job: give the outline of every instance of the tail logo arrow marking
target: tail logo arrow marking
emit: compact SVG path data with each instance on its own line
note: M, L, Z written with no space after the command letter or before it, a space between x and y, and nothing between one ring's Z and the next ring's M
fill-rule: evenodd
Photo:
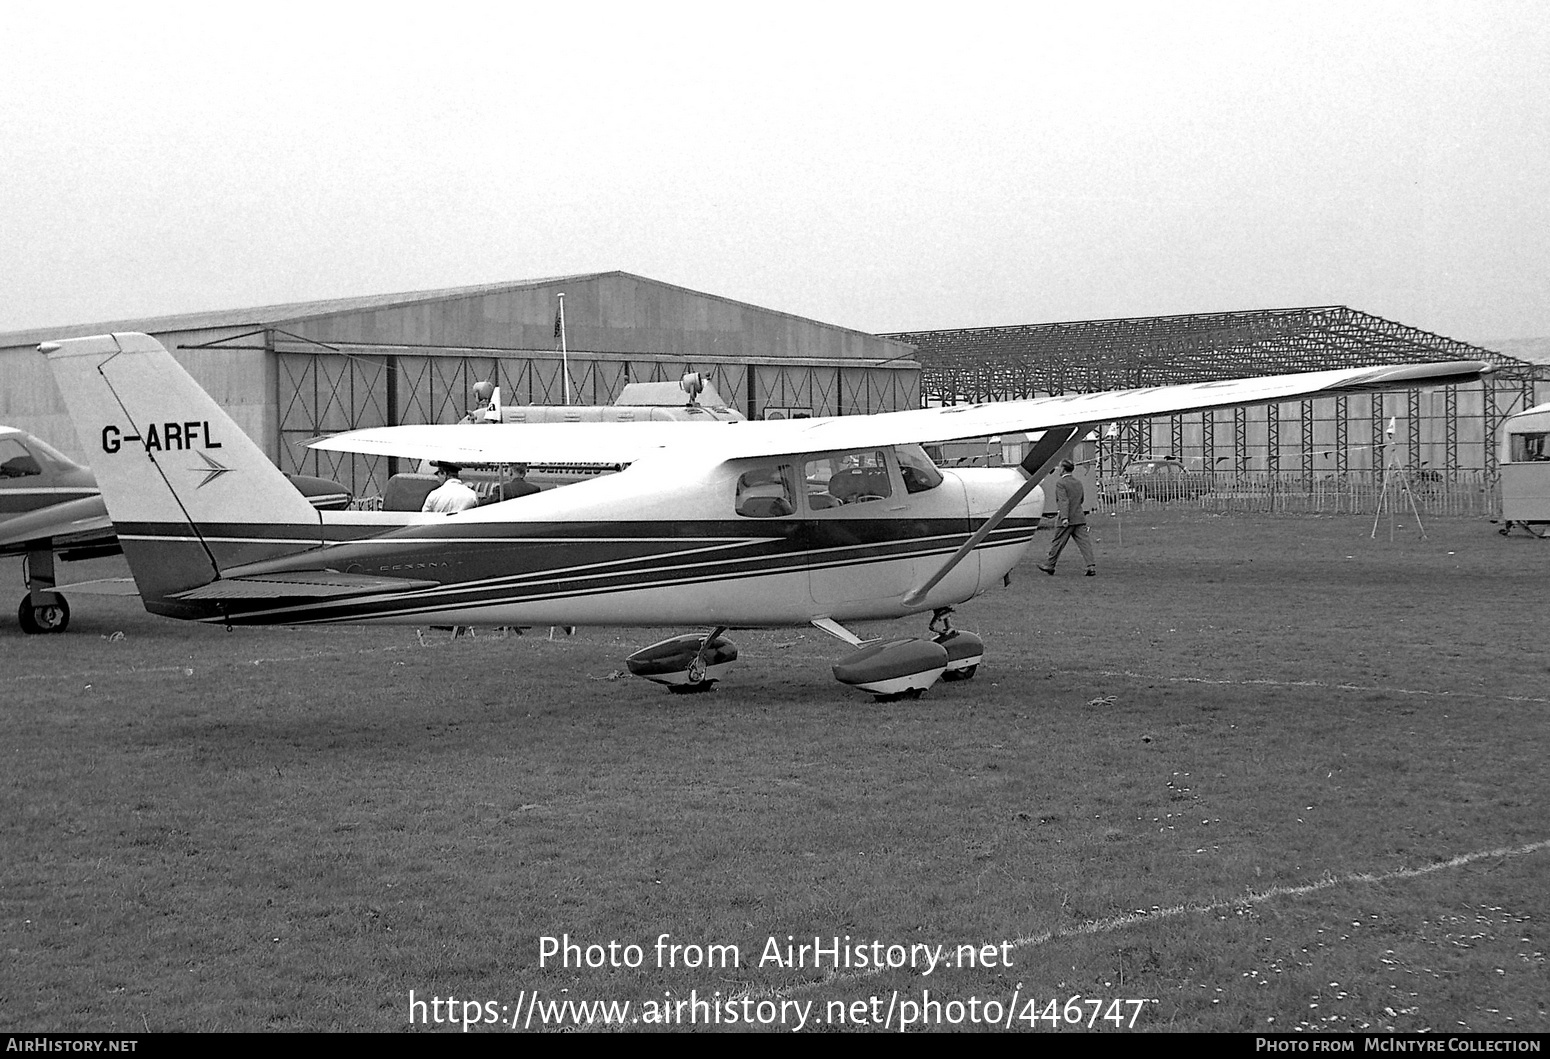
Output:
M202 473L203 477L196 488L202 488L224 475L232 472L232 468L227 467L212 458L202 450L195 450L197 455L202 459L206 466L202 469L195 468L195 473Z

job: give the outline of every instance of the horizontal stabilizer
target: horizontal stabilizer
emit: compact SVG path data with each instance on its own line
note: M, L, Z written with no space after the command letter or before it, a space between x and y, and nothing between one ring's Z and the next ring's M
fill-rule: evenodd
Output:
M60 592L67 591L73 595L80 594L107 596L133 596L138 594L137 587L132 577L111 577L78 582L60 583L56 587Z
M182 600L237 600L313 598L337 598L435 587L440 583L433 581L380 577L321 570L290 573L278 573L259 576L226 578L189 590L173 594L175 598Z

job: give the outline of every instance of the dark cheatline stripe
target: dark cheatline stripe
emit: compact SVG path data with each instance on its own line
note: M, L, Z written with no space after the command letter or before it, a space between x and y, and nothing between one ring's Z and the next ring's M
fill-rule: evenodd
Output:
M264 539L280 542L316 542L321 539L333 542L347 542L377 537L393 527L362 525L255 523L205 522L198 525L198 535L206 539L232 538L245 540ZM195 535L194 527L186 522L135 522L116 522L120 534L124 536L165 537L190 537Z
M440 587L390 595L370 602L312 603L276 607L262 604L230 616L232 623L285 620L298 623L360 620L364 618L438 613L471 607L543 601L756 577L784 570L817 570L877 563L902 558L946 558L967 539L967 531L926 540L904 540L810 551L708 558L685 552L642 555L623 567L596 570L596 554L581 563L489 578L473 583L463 579ZM1024 524L998 527L976 550L1026 543L1034 534L1036 522L1019 520ZM586 542L571 540L566 549L571 555ZM500 567L498 555L490 565ZM227 620L224 615L210 620Z

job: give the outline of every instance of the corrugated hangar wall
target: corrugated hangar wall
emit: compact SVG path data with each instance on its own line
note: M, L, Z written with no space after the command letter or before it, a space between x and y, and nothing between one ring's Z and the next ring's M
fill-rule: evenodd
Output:
M563 292L572 403L609 403L629 381L676 381L688 370L706 373L726 401L752 417L793 412L825 416L918 407L921 377L910 345L624 273L611 273L55 329L0 337L0 360L6 380L0 422L31 430L89 464L35 344L42 341L114 330L140 330L157 336L284 470L336 478L361 497L378 493L396 466L385 458L320 457L300 444L319 433L401 423L454 422L465 413L475 381L498 382L508 403L561 404L565 397L555 313Z

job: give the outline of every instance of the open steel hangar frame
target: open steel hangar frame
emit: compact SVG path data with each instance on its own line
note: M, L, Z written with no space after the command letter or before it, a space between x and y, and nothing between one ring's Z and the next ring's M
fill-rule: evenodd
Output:
M1402 445L1401 463L1455 477L1472 471L1496 479L1498 430L1505 417L1536 404L1536 388L1550 387L1550 369L1342 306L1325 306L892 333L882 336L917 346L923 404L956 404L1380 364L1454 360L1489 360L1497 370L1482 383L1436 391L1334 398L1119 423L1119 443L1101 447L1099 474L1117 473L1129 459L1167 455L1209 470L1301 472L1301 476L1344 475L1382 469L1386 445Z

